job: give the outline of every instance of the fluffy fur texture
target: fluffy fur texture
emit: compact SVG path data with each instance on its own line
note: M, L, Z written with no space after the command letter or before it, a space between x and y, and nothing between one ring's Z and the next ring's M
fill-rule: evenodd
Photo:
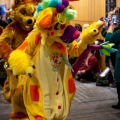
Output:
M20 120L21 114L25 117L29 117L30 120L41 119L49 120L58 119L62 120L67 119L68 114L70 106L74 96L76 90L74 81L71 70L71 67L68 61L68 55L80 56L86 48L87 44L92 44L96 37L99 33L99 27L103 25L103 22L98 21L96 24L92 25L84 32L83 30L82 41L79 43L72 42L81 34L71 25L70 25L69 21L75 18L77 12L75 10L69 9L65 1L47 0L43 0L43 2L39 4L36 10L35 14L36 18L36 22L34 26L34 30L30 33L21 46L16 50L11 53L8 61L11 69L13 70L13 74L19 76L15 79L12 75L11 77L12 81L11 84L14 84L11 91L12 97L12 107L17 110L10 116L17 116ZM64 9L59 8L58 5L64 5ZM71 43L70 48L66 48L68 43ZM19 100L23 102L19 102L18 96L23 96ZM33 63L36 68L34 70ZM22 106L19 110L19 105ZM59 10L55 8L61 9ZM19 103L21 104L14 104ZM16 88L17 85L17 90Z
M61 20L65 19L65 22L67 20L71 20L75 18L76 16L77 11L76 13L76 11L72 9L66 8L69 4L68 0L60 0L62 1L58 0L43 0L43 2L39 4L38 3L37 9L35 13L35 15L36 19L38 15L40 11L41 11L49 7L56 8L57 11L55 12L61 13L61 12L63 13L59 15L61 15L63 19ZM64 9L61 7L64 6ZM59 17L58 19L60 19ZM61 5L63 6L60 6ZM62 9L64 10L61 10Z
M65 0L43 0L43 2L39 4L35 12L36 22L34 26L34 30L30 33L23 43L17 50L13 51L9 58L9 62L11 69L20 76L22 73L26 73L26 81L22 91L24 91L23 95L23 99L26 110L30 120L40 119L43 120L52 120L56 119L62 120L66 120L69 112L70 106L74 96L76 90L73 75L72 77L71 67L68 61L68 54L75 56L80 56L81 54L86 48L80 49L84 47L83 45L87 46L88 44L92 44L98 35L100 30L99 27L103 25L103 22L101 21L96 22L91 28L89 27L87 31L81 36L84 38L81 43L72 42L79 36L79 32L71 24L70 26L69 20L73 19L76 15L75 10L69 9L66 4ZM32 67L28 62L30 57L33 62L36 69L33 69L33 74L28 68L26 72L26 68ZM64 5L64 9L60 10L56 9L60 5ZM16 56L18 50L21 50L20 56ZM23 62L27 63L25 68L23 66ZM66 46L71 43L70 48ZM68 17L70 13L72 17ZM18 81L19 79L22 77L18 77ZM71 13L68 11L73 11ZM19 71L21 74L19 75ZM29 77L28 75L29 70ZM15 60L14 58L15 55Z
M36 3L39 1L36 2L36 0L14 0L14 5L13 10L11 14L11 16L13 20L13 22L8 25L3 31L0 37L0 57L4 58L7 61L10 54L10 53L23 43L29 32L33 29L33 24L34 26L35 19L33 15L36 7ZM27 113L24 105L23 98L23 86L25 85L26 77L22 76L23 75L18 76L13 70L13 72L16 76L13 76L13 75L10 68L9 69L9 65L6 63L7 78L6 83L5 83L3 92L5 99L11 102L12 106L12 113L10 116L10 120L17 120L15 119L23 120L28 119ZM28 61L27 63L24 61L22 66L18 69L17 73L20 73L22 68L23 69L26 69L27 72L25 73L29 75L29 71L31 74L33 70L34 69L30 68L33 67L33 64L30 60L30 64ZM31 66L32 67L27 67L25 68L25 65L28 64ZM20 54L20 52L14 56L14 58ZM19 77L19 80L15 78ZM16 60L15 62L17 63ZM30 58L29 56L28 58ZM17 65L19 65L18 63ZM24 56L23 57L24 59Z
M30 76L31 77L26 76L26 85L24 85L23 90L24 91L23 96L24 104L28 114L30 120L38 119L42 119L49 120L58 119L62 120L67 118L69 112L69 108L75 92L75 85L72 76L69 62L68 61L68 48L66 47L66 43L70 43L79 36L80 33L74 27L69 24L69 20L74 18L76 15L76 11L74 10L70 10L73 11L71 15L65 11L69 11L69 8L67 8L67 4L63 1L58 0L43 0L43 2L39 4L36 10L35 14L36 18L36 22L34 26L34 29L28 36L21 46L10 54L9 63L11 68L14 72L12 73L18 74L18 80L24 80L20 77L22 73L26 73L26 74ZM63 4L65 8L63 12L57 13L56 8L59 4ZM30 69L33 67L29 64L33 63L29 61L29 57L34 64L36 69L33 68L33 72L32 73ZM58 91L58 99L56 99L54 94L56 88L60 88L56 91ZM56 82L58 78L59 79L58 84L57 86ZM61 102L58 105L57 101ZM68 16L72 16L73 17L68 17ZM22 63L24 63L24 67L23 65ZM49 6L54 5L51 7ZM19 76L20 71L21 73ZM56 87L59 86L60 84L60 87ZM16 55L19 54L19 56ZM25 69L28 68L27 70Z
M5 41L1 41L3 42L0 42L0 52L1 50L0 54L1 58L7 59L9 55L13 50L9 45L9 43L8 45Z
M69 64L68 59L68 55L75 56L79 56L81 55L80 59L84 60L87 53L88 49L84 52L88 45L93 43L97 38L100 31L102 27L103 23L102 21L98 21L90 25L87 29L82 32L80 44L72 41L78 37L78 32L73 26L69 25L69 21L76 16L76 11L72 10L74 12L69 12L69 8L66 8L67 5L63 4L64 1L57 1L53 0L47 1L48 0L43 0L43 2L39 4L35 13L36 21L34 29L28 36L22 45L15 51L11 54L9 60L10 66L14 72L18 74L27 73L26 68L32 67L27 62L31 63L29 58L31 58L36 68L33 73L28 72L33 76L31 78L26 76L27 78L26 84L24 87L23 100L30 120L39 119L51 120L56 119L65 120L67 118L72 100L75 93L75 86L71 70ZM16 56L16 55L18 50L21 50L20 55L21 56ZM68 49L67 47L67 43L72 43ZM22 66L24 62L27 63L24 67ZM76 72L75 66L73 66L73 70ZM69 17L69 13L71 14L72 17ZM61 5L65 5L62 8ZM13 63L13 59L16 60ZM14 56L17 57L14 59Z

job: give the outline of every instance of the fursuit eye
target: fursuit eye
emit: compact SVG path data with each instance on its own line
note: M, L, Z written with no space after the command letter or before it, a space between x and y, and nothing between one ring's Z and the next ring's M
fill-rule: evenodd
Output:
M26 16L27 14L25 10L23 10L22 9L21 14Z
M34 12L30 14L33 16L34 14Z

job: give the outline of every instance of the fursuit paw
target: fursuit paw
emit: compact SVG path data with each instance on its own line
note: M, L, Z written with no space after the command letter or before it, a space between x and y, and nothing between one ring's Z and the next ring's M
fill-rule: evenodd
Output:
M14 50L10 55L9 59L8 60L9 66L12 70L13 71L13 75L17 76L15 77L18 78L18 75L21 74L26 74L31 77L32 77L33 72L35 68L34 64L31 60L31 56L30 56L23 51L19 50Z

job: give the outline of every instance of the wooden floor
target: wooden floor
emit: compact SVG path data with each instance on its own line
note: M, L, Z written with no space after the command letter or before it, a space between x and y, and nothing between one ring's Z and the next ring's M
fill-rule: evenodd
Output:
M111 108L111 104L112 105L117 103L117 99L116 88L104 87L99 87L94 84L96 83L81 83L77 81L76 82L76 87L77 89L76 94L72 103L68 120L120 120L120 110L115 110ZM5 101L2 95L2 90L0 90L0 120L7 120L9 119L9 115L11 110L11 105Z

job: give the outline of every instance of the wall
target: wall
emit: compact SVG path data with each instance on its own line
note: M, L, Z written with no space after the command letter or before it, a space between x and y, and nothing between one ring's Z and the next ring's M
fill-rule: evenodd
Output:
M86 23L92 23L92 22L97 20L101 17L103 17L101 16L105 17L105 6L106 0L78 0L80 1L71 2L71 3L75 10L76 9L78 13L78 14L76 19L72 22L73 24L78 23L80 23L82 25ZM116 0L116 6L119 7L120 7L120 0Z
M120 0L116 0L116 6L119 7L120 7Z
M7 9L8 8L11 8L11 4L12 5L14 0L0 0L0 4L3 5L1 4L6 4Z
M105 17L105 0L81 0L79 1L71 2L71 3L75 10L76 9L78 13L77 16L78 17L74 20L72 22L73 26L75 23L78 23L82 25L86 23L92 24L91 23L98 20L102 17ZM100 35L99 35L99 39L105 39Z
M72 22L75 23L80 23L82 25L85 23L92 23L92 22L97 20L101 17L103 16L104 18L105 14L105 0L81 0L79 1L71 2L72 5L78 12L77 18Z

